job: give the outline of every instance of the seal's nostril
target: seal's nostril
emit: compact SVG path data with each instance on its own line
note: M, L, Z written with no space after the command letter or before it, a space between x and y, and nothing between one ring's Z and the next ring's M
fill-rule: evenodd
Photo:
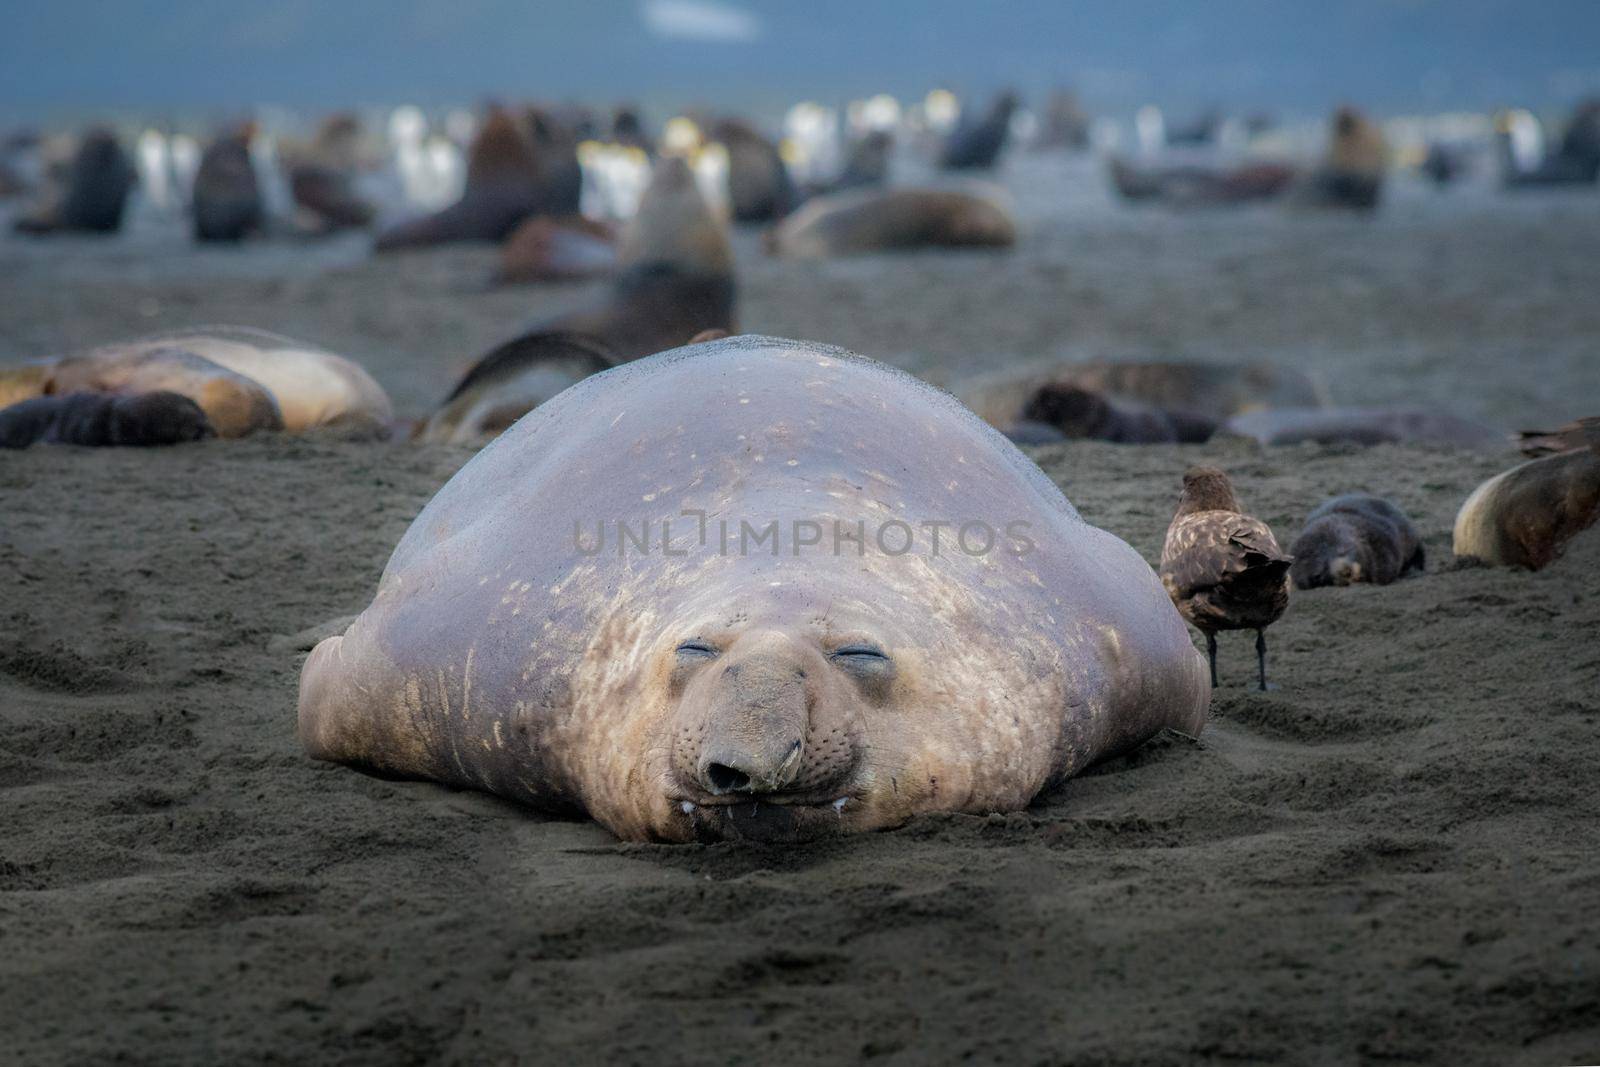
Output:
M747 789L750 784L749 775L720 763L713 762L706 766L706 780L715 792L735 792Z

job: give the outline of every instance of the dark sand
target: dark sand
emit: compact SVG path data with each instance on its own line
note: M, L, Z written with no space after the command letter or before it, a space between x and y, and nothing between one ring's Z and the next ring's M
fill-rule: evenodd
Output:
M268 437L147 452L48 448L0 457L0 1061L21 1063L881 1062L1596 1062L1600 1040L1600 529L1541 574L1450 566L1449 525L1467 491L1514 457L1416 448L1054 447L1034 453L1086 516L1155 560L1184 465L1204 459L1230 469L1247 504L1289 542L1309 508L1336 491L1390 494L1425 531L1430 573L1392 586L1301 593L1269 635L1276 691L1253 692L1251 636L1225 635L1213 722L1198 744L1169 736L1012 816L922 818L902 830L792 849L620 845L593 824L552 819L426 784L390 784L302 758L293 730L299 655L285 636L364 607L389 552L419 508L469 453ZM1050 355L1264 357L1319 370L1343 402L1437 402L1510 428L1600 412L1600 305L1593 286L1600 217L1593 195L1451 204L1402 197L1374 221L1247 212L1190 219L1089 209L1051 212L1021 166L1012 175L1031 234L1018 252L799 265L762 261L742 234L746 328L834 341L947 382L1006 361ZM0 238L0 361L172 326L219 320L276 329L361 358L411 415L442 395L463 362L531 314L568 305L590 289L475 291L494 255L473 249L366 262L360 241L192 253L172 239L30 244Z

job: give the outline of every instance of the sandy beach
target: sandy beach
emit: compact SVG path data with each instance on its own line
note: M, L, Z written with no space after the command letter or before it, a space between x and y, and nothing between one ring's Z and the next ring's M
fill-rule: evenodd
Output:
M1575 1063L1600 1057L1600 529L1539 574L1452 564L1450 525L1465 495L1517 455L1419 447L1054 445L1029 452L1081 511L1155 561L1187 464L1217 463L1287 546L1314 505L1337 492L1368 490L1399 502L1423 530L1429 571L1394 585L1301 592L1270 634L1274 691L1254 692L1251 638L1225 634L1212 723L1197 743L1171 734L1012 815L924 817L897 831L790 847L622 845L593 823L548 818L475 794L376 779L306 759L294 734L298 632L365 607L390 551L423 504L472 454L466 449L259 436L154 450L39 447L0 458L0 1061L27 1063L840 1062L1180 1063L1193 1061ZM1439 194L1404 182L1372 219L1263 209L1184 215L1111 206L1098 170L1057 156L1016 156L1002 173L1025 233L1011 253L932 253L799 264L762 257L756 231L736 234L743 330L836 343L948 386L1013 363L1050 358L1266 360L1315 372L1338 403L1438 405L1509 431L1600 413L1600 302L1594 294L1600 215L1594 191L1510 196L1472 186ZM0 364L170 328L224 322L274 330L358 359L390 392L402 416L425 415L473 358L527 321L589 299L602 283L489 289L494 250L471 247L372 259L366 236L196 251L179 230L32 242L0 237Z

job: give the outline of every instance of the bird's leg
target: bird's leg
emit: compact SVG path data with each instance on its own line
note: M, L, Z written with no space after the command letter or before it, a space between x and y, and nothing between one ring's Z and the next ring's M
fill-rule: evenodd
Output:
M1212 688L1218 688L1217 669L1217 644L1215 634L1207 632L1206 636Z
M1266 645L1263 629L1258 629L1257 634L1256 648L1258 655L1259 679L1260 691L1266 692L1267 688L1265 664L1266 660Z

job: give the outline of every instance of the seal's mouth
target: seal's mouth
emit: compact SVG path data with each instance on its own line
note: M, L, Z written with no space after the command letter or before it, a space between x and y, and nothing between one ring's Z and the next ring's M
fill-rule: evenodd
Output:
M735 795L700 799L674 798L674 805L679 815L688 821L696 838L703 841L744 840L763 842L795 842L840 833L845 829L851 807L860 803L849 795L821 801L813 797L773 795Z

